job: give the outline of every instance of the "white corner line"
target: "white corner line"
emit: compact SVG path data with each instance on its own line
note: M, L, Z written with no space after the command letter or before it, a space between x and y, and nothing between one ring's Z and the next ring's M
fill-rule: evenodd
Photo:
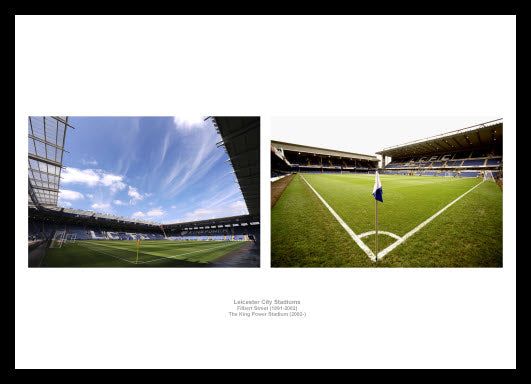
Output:
M382 234L387 235L394 238L398 240L402 239L401 237L393 233L385 231L378 231L379 234ZM363 233L357 236L360 238L362 238L371 235L376 234L376 231L370 231L368 232Z
M376 261L376 258L374 254L368 247L359 237L339 216L329 205L319 194L305 179L301 174L301 177L304 181L322 202L325 206L332 214L336 219L352 238L356 243L367 255L372 261Z
M455 203L470 192L476 188L484 182L484 180L479 183L467 191L450 203L443 208L432 216L420 224L388 247L381 251L378 255L379 260L384 257L384 256L406 240L418 231Z

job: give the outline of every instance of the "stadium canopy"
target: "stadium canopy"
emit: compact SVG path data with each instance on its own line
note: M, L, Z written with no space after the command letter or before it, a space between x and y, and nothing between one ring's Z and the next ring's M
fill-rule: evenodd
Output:
M214 123L222 139L217 145L225 148L244 199L250 216L259 217L260 213L260 117L212 117Z
M75 225L96 225L101 228L117 230L123 230L127 229L134 230L157 230L162 224L122 217L82 210L60 207L50 207L37 209L36 207L29 207L28 216L35 220L42 220L46 221L51 220L56 224L60 225L64 224Z
M288 151L319 156L324 156L337 157L356 160L377 161L379 159L375 156L355 153L342 151L309 146L290 143L278 141L271 141L271 144L275 149L283 151Z
M202 220L186 222L182 222L169 224L164 224L164 228L171 230L195 229L214 228L229 226L253 225L255 223L259 223L260 218L258 216L246 215L242 215L238 216L235 216Z
M67 128L75 128L68 124L68 117L64 116L32 116L28 118L28 200L30 207L52 207L57 206L62 165L63 155L65 151L64 146Z
M402 158L434 154L450 153L469 150L498 147L502 147L503 131L503 119L495 120L438 135L413 141L407 143L386 148L376 153L379 155L395 158Z

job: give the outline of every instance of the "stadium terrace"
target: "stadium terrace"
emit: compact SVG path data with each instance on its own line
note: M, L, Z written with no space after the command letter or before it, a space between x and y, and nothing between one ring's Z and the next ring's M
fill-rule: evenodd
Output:
M480 178L489 175L500 181L502 177L503 161L503 121L499 119L470 127L384 149L376 153L381 156L383 168L380 173L385 174L427 176L463 177ZM388 157L392 159L389 163L385 164Z
M316 173L358 173L367 174L374 173L378 167L378 158L373 156L321 148L276 141L271 141L271 151L272 177L276 177L284 175L291 172Z

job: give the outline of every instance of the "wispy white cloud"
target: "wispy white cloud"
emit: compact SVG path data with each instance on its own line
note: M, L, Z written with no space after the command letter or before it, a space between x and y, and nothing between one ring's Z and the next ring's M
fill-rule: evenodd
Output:
M63 170L61 175L63 184L70 184L68 183L77 184L84 184L88 186L97 186L100 180L100 176L92 169L87 169L83 170L70 167L68 167Z
M140 193L136 187L129 186L128 189L128 196L130 196L131 197L130 202L131 205L135 205L138 201L142 200L146 197L148 197L152 195L151 193L143 193L145 194Z
M120 200L115 200L112 202L116 205L123 206L128 205L127 203Z
M112 174L99 169L85 169L83 170L71 167L67 167L62 173L62 183L67 184L82 184L90 187L101 186L108 187L113 193L126 187L126 185L123 181L125 176Z
M165 221L168 223L173 223L194 221L210 219L224 217L236 216L248 214L248 211L245 202L242 200L238 200L228 204L221 204L216 207L206 208L198 208L190 212L185 213L182 217L175 219Z
M161 208L163 207L156 207L158 208L154 208L147 212L138 211L134 213L133 213L132 217L135 218L140 218L153 219L161 217L165 215L167 213Z
M101 184L105 186L110 188L111 192L115 192L119 190L121 190L125 188L126 184L122 181L124 177L122 176L110 174L102 174L101 177Z
M83 197L85 196L81 193L76 191L70 190L60 190L59 193L59 198L62 200L77 200L85 198Z
M105 203L95 203L91 205L91 208L97 210L102 211L106 210L110 210L111 208L111 204Z
M171 138L171 133L173 133L169 130L168 130L162 144L162 149L160 152L160 159L154 169L155 170L159 169L160 167L163 163L166 156Z
M174 116L174 122L176 129L182 132L187 132L196 129L204 128L205 124L204 117L200 116Z
M235 214L236 215L243 215L248 213L246 204L245 203L243 200L239 200L229 205L229 207Z
M201 179L205 174L209 172L213 165L223 157L224 153L215 147L215 139L210 141L205 140L198 149L192 162L187 165L182 175L179 175L178 181L171 186L168 193L173 196L177 194L184 186L190 186ZM175 176L179 174L178 172Z
M200 206L205 207L219 206L222 204L226 204L235 198L241 198L242 197L240 189L238 188L236 184L232 184L227 188L213 193L208 199L201 201Z
M146 215L148 217L159 217L164 216L165 212L161 207L157 207L159 208L154 208L147 212Z
M211 218L215 215L221 211L218 209L208 209L200 208L190 212L186 213L184 216L186 220L182 220L185 221L193 221L207 219Z
M94 166L98 165L98 162L95 160L90 160L82 159L81 162L83 165L89 165Z

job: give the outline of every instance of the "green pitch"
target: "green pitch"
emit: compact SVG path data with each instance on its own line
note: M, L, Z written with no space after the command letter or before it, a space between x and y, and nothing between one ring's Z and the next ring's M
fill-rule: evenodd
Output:
M137 240L125 241L117 240L109 241L87 240L80 240L73 243L66 243L60 248L48 249L41 263L41 267L200 267L205 266L210 262L242 246L246 242L200 241L186 241L152 240L140 241L137 263Z
M356 235L363 235L362 242L374 253L376 236L370 232L375 230L375 201L372 195L374 176L360 175L299 174L292 181L271 211L271 262L273 267L502 267L502 192L496 183L470 178L419 177L411 176L381 175L384 203L378 205L379 231L387 234L379 233L378 240L380 252L417 227L466 192L472 190L376 262L372 261L341 225L301 177L309 183Z

